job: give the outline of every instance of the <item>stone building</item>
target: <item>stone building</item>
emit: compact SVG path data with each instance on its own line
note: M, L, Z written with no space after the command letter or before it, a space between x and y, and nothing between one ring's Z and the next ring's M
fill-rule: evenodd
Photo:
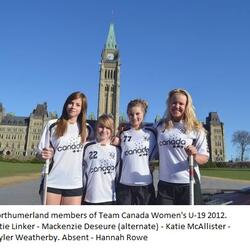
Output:
M38 104L29 117L23 117L15 116L10 114L6 115L4 113L4 108L0 102L0 154L5 157L16 158L33 158L35 155L35 149L39 141L44 126L49 119L55 118L55 116L49 115L47 109L47 104ZM114 117L115 123L115 128L117 128L119 124L119 111L120 89L120 54L117 45L115 33L113 24L110 24L109 30L106 42L103 51L102 49L99 77L98 106L97 117L104 113L110 114ZM210 151L210 159L213 161L225 161L224 127L224 125L220 120L217 112L210 112L205 122L204 126L208 132L208 143ZM96 122L94 114L91 114L88 121L94 128Z
M56 116L49 115L47 109L47 103L39 104L37 106L28 117L20 116L16 116L12 114L4 114L4 109L2 104L0 104L0 155L6 158L15 158L19 159L30 158L35 158L35 150L37 145L39 141L44 127L48 120L53 118Z
M225 161L226 156L225 155L225 151L224 132L224 124L220 121L219 116L217 112L210 112L207 118L206 117L206 122L204 125L208 133L207 140L208 138L208 144L210 152L210 157L211 161L216 162L221 162Z

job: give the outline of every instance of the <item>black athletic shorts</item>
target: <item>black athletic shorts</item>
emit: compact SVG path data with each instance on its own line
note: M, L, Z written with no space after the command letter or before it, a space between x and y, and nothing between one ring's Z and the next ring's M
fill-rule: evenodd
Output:
M116 193L117 205L154 205L155 203L155 190L153 184L142 186L131 186L118 183Z
M182 184L163 182L165 181L160 180L158 184L158 190L157 194L156 203L158 205L189 205L189 193L190 187L189 189L189 184ZM197 205L202 205L203 201L201 192L200 183L195 183L194 188L194 204Z
M99 203L92 203L84 201L83 200L82 205L116 205L116 201L103 202Z
M64 197L82 196L83 192L83 188L71 189L61 189L48 187L47 190L47 192L58 194L60 194Z

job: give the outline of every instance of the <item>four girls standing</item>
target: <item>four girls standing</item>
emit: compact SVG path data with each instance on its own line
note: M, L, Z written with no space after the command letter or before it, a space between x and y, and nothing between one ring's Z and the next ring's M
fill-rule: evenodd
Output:
M47 204L81 204L83 194L83 204L108 204L131 205L144 205L155 204L155 193L150 162L154 157L158 145L159 163L159 179L156 205L182 205L189 204L189 173L188 156L193 155L195 162L195 204L202 204L199 180L200 176L198 164L203 164L207 162L209 156L207 148L206 134L201 123L197 120L192 103L192 98L186 90L180 89L170 90L167 102L167 107L164 118L153 129L142 125L147 111L148 104L143 100L139 99L130 101L127 107L129 122L120 132L118 142L121 147L121 156L119 148L111 144L114 127L113 119L107 115L100 116L97 122L95 141L85 144L91 133L87 128L86 120L87 102L85 95L79 92L72 93L66 100L61 117L57 120L49 121L44 131L38 147L42 159L51 159L50 170L48 184Z

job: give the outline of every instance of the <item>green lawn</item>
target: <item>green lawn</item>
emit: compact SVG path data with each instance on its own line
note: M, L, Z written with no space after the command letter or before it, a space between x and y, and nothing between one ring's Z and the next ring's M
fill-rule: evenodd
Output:
M218 177L225 178L236 179L245 180L249 180L250 182L250 170L249 168L245 169L239 169L223 168L217 169L219 168L204 168L200 167L201 175L204 176Z
M4 162L0 161L0 178L3 177L22 175L24 175L34 173L38 173L41 171L42 163L18 163ZM250 182L250 169L239 169L223 168L217 169L219 168L204 168L200 167L201 175L204 176L227 178L245 180L249 180Z
M39 173L41 170L42 164L40 163L20 163L4 162L0 161L0 178L3 177L22 175L24 175L34 173Z

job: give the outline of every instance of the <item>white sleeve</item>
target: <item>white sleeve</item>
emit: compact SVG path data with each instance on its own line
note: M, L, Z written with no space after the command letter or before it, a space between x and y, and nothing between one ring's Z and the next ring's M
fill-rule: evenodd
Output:
M198 153L204 155L209 156L209 152L206 136L205 132L202 130L200 131L199 131L197 135L197 139L195 145L197 149Z
M40 141L37 148L37 153L41 153L41 152L45 147L49 147L50 143L50 137L51 139L50 131L50 127L54 122L55 124L56 120L50 120L44 128L42 135L40 139Z

